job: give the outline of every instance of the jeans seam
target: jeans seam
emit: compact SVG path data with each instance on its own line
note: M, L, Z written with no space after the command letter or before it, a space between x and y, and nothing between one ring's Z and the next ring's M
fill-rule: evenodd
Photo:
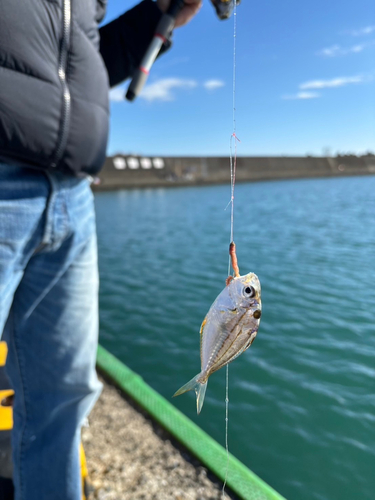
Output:
M63 225L64 240L67 237L69 232L69 228L72 226L68 209L68 201L67 190L65 189L61 191L62 197L62 209L64 217L62 225Z
M50 184L51 191L49 196L47 200L45 214L46 212L46 219L44 232L42 240L42 245L44 247L53 242L53 235L54 229L53 225L54 217L54 208L55 202L57 195L57 184L53 178L54 177L48 173L50 172L44 172Z
M19 444L19 481L20 499L24 498L23 477L24 473L23 469L24 457L24 445L26 430L28 426L28 417L26 395L27 391L24 377L23 376L22 364L20 354L19 345L17 339L13 307L10 313L11 327L12 333L11 338L13 345L17 367L19 374L19 378L21 382L22 392L23 409L25 418L24 419L24 423L20 431Z

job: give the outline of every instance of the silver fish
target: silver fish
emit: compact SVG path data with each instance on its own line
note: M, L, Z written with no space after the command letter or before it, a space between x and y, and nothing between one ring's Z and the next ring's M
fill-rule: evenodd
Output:
M258 277L253 273L235 278L223 289L211 306L201 326L200 332L201 336L200 352L201 358L201 372L176 392L174 397L194 389L197 397L197 411L199 415L203 405L208 379L211 374L235 359L251 345L257 335L261 314L261 287Z

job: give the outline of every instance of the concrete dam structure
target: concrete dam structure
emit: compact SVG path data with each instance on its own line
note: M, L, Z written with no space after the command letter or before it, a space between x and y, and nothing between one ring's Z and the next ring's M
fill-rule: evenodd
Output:
M94 186L94 190L108 190L126 188L201 185L227 183L230 179L230 159L226 157L151 157L119 154L112 157L107 157L103 170L99 173L99 180ZM236 182L244 182L286 179L375 174L375 155L370 154L362 156L310 157L237 157L236 172Z

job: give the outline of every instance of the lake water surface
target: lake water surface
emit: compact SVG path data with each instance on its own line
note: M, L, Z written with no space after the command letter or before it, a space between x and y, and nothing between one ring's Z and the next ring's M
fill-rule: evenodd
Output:
M258 335L251 348L229 366L229 450L289 500L374 500L375 493L375 176L237 184L235 194L235 222L234 233L240 270L243 275L253 270L261 279L263 314ZM223 287L227 275L230 214L226 207L230 197L230 186L132 190L96 194L101 286L101 343L224 446L225 435L225 368L210 377L202 414L196 415L195 395L191 392L172 400L170 395L200 371L199 346L199 327L211 304Z

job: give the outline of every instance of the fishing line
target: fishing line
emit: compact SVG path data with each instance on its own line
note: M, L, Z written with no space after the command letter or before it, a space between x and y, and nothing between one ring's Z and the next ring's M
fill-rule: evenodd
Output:
M234 25L233 40L233 62L232 105L232 110L233 130L230 139L230 173L231 195L229 205L231 206L230 229L230 243L234 241L234 193L236 174L237 152L237 141L240 142L236 134L236 35L237 29L236 24L237 8L237 4L236 0L232 0L234 5L233 14ZM229 257L228 268L228 276L230 275L231 257Z
M231 193L230 204L231 208L230 227L230 245L234 240L234 193L236 174L237 150L237 141L239 141L236 134L236 46L237 24L237 0L232 0L234 5L233 12L233 68L232 101L232 108L233 130L230 139L230 175ZM226 386L225 409L225 438L226 460L225 478L222 489L222 499L225 500L225 489L228 477L229 461L228 431L229 417L229 366L227 363L226 368ZM231 260L231 256L229 256L228 269L228 276L230 276Z

